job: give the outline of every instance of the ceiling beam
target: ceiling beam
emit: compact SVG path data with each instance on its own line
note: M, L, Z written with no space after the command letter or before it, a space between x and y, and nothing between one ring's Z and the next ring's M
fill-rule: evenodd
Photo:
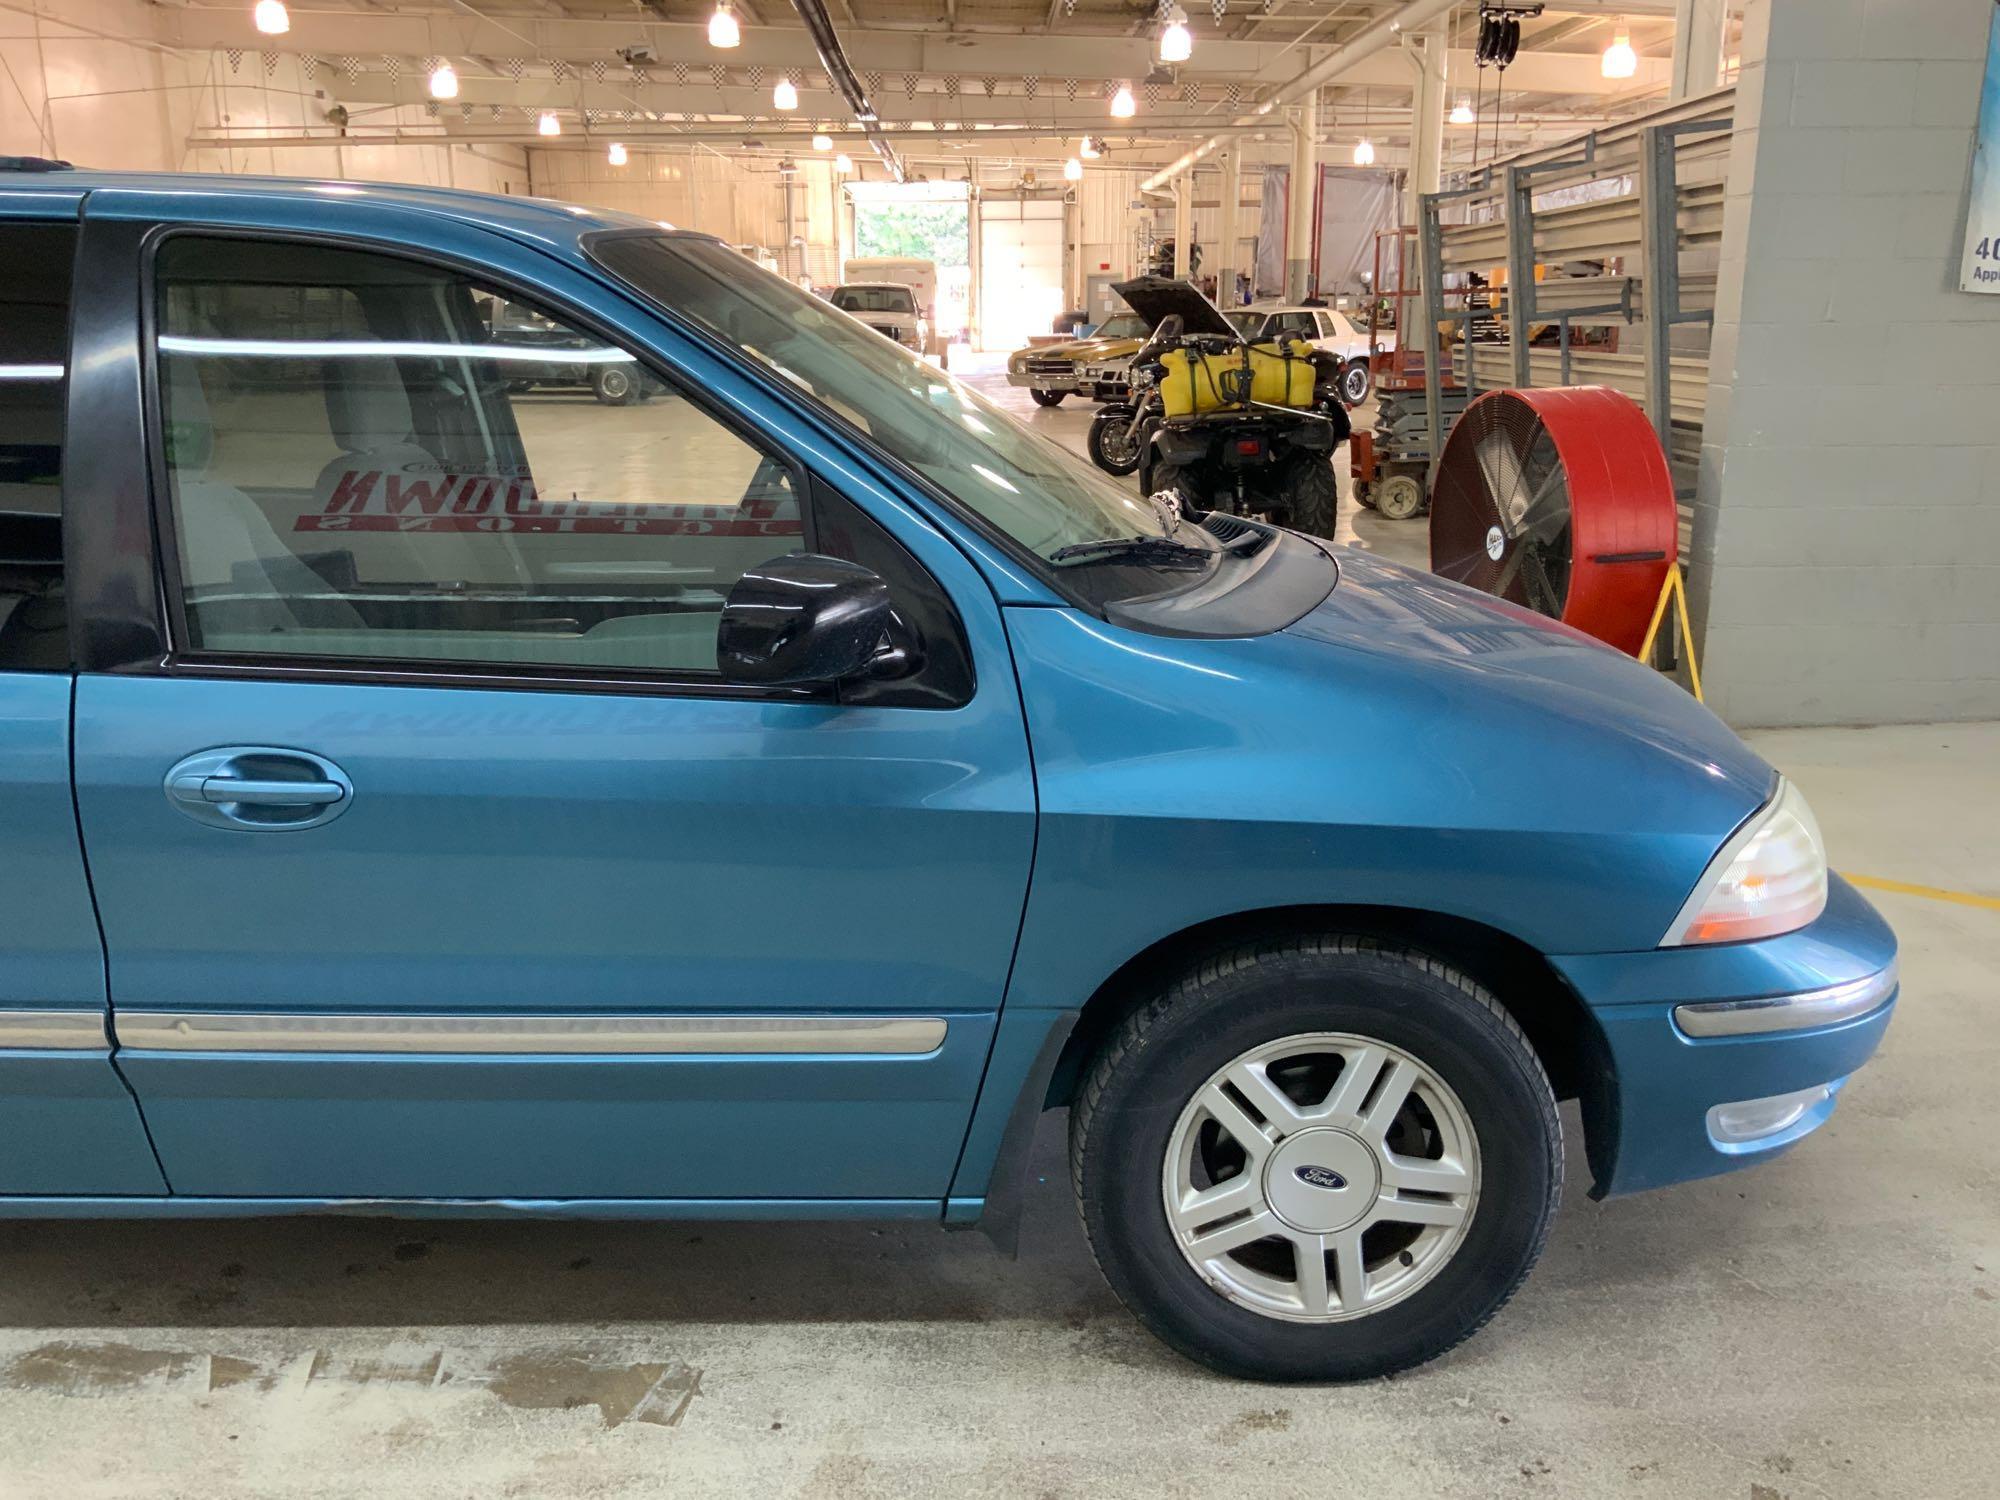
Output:
M617 61L620 48L651 46L656 78L678 60L701 72L711 65L811 68L818 60L811 38L802 27L744 27L741 47L724 54L707 47L705 26L510 16L510 24L407 13L364 15L294 10L292 32L271 39L248 34L247 11L192 8L162 11L162 40L195 51L249 46L268 52L356 57L375 67L384 56L477 55L582 64ZM841 28L840 42L857 69L889 75L967 75L1099 82L1107 78L1143 78L1152 66L1152 37L1063 34L1062 45L1053 49L1045 36ZM1342 49L1325 40L1304 44L1203 39L1180 75L1274 86ZM1524 50L1509 71L1508 86L1532 92L1609 92L1616 84L1601 78L1597 53ZM1408 84L1410 74L1397 58L1349 70L1353 80L1364 85ZM1453 77L1471 76L1470 49L1458 49L1448 60Z

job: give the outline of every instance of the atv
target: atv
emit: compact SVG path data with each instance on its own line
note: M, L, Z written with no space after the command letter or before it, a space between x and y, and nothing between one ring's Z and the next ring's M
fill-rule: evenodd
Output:
M1149 341L1132 360L1132 398L1100 410L1089 431L1089 452L1099 466L1115 474L1139 473L1140 489L1149 496L1172 491L1186 513L1214 511L1266 518L1316 536L1332 537L1337 515L1338 483L1331 455L1352 432L1346 406L1339 397L1339 360L1301 342L1248 344L1205 297L1187 283L1144 276L1115 287L1133 309L1155 326Z

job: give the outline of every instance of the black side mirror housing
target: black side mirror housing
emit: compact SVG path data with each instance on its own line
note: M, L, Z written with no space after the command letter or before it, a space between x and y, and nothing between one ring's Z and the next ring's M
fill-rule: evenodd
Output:
M822 684L860 677L878 679L905 676L920 664L920 650L909 629L895 612L886 581L860 564L818 554L795 553L770 560L746 572L730 590L721 613L717 641L718 668L727 681L768 686Z

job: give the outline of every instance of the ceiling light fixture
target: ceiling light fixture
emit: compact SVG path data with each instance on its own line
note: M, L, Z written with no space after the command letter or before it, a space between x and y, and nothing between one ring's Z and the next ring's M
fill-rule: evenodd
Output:
M741 38L739 24L731 7L730 0L720 0L708 23L708 40L711 46L721 49L732 49L739 46Z
M814 133L811 141L812 149L818 152L831 151L833 143L831 137L824 133Z
M628 161L628 152L626 146L620 142L611 142L607 153L609 164L613 166L625 166Z
M429 92L434 99L447 100L455 98L459 95L460 87L458 76L449 63L441 61L432 71L429 76Z
M851 174L854 169L854 164L850 156L843 152L836 155L834 159L834 168L837 174Z
M1063 170L1065 179L1072 182L1080 181L1084 173L1083 165L1080 159L1072 157L1066 161Z
M291 23L287 8L282 0L258 0L253 9L253 18L256 29L265 35L281 35L289 32Z
M1375 162L1376 156L1375 149L1371 141L1364 136L1355 146L1352 158L1354 164L1358 166L1370 166Z
M1625 79L1636 75L1638 61L1636 52L1631 43L1628 28L1621 17L1614 33L1614 39L1602 54L1601 71L1603 77L1611 79Z
M561 134L561 123L557 115L549 111L545 111L540 114L537 127L539 135L545 137L555 137Z
M783 111L793 111L799 107L799 95L795 85L789 76L781 76L773 90L773 104L776 109Z
M1185 62L1191 57L1193 41L1186 14L1177 3L1168 7L1164 14L1165 24L1159 36L1159 59L1165 62Z
M1129 86L1121 83L1118 87L1110 103L1109 113L1113 118L1122 119L1132 118L1136 113L1136 102Z
M1079 156L1084 159L1095 159L1101 156L1101 148L1098 142L1092 137L1086 136L1082 138L1079 150Z
M1461 97L1448 116L1449 123L1456 125L1470 125L1476 123L1476 116L1470 103Z

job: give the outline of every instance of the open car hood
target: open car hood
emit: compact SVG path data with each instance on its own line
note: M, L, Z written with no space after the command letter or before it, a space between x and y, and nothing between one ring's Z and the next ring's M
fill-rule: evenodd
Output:
M1178 313L1183 319L1184 331L1189 334L1208 334L1234 338L1236 333L1212 302L1190 283L1169 278L1148 276L1114 284L1114 289L1139 316L1155 329L1170 315Z

